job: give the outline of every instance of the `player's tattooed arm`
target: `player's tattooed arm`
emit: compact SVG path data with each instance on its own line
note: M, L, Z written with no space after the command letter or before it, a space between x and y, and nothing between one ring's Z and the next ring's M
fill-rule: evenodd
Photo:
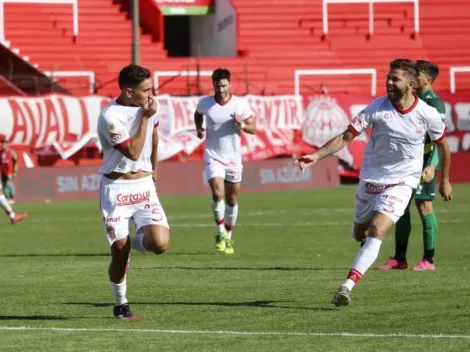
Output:
M316 153L319 157L319 159L322 159L337 152L346 146L355 136L347 129L345 132L333 138L320 148Z
M345 132L335 137L329 141L314 153L302 156L295 161L295 162L299 167L302 173L309 167L313 166L316 162L340 150L350 142L355 136L353 133L347 130Z
M157 178L157 174L158 152L158 147L159 137L158 128L154 128L152 136L152 152L151 156L152 170L154 182Z

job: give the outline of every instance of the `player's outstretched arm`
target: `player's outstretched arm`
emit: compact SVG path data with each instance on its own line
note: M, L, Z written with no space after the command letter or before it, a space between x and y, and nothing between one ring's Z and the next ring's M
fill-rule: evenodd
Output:
M306 168L310 167L320 160L324 158L337 152L346 146L351 140L355 138L355 134L353 134L349 129L330 140L314 153L302 156L295 161L296 164L298 164L301 171L304 172Z
M450 170L451 154L449 146L446 138L442 138L441 140L436 142L438 148L439 154L439 160L441 165L440 169L441 173L441 180L439 188L439 191L444 200L447 201L452 199L452 187L450 183Z
M151 158L153 177L153 178L155 182L157 178L157 174L158 168L157 170L158 156L158 147L159 137L158 128L154 128L152 136L152 151Z
M200 113L196 110L194 114L194 120L196 128L197 133L197 137L200 139L203 139L205 135L205 129L201 126L203 126L204 119L204 115Z
M127 158L134 161L138 160L143 148L145 141L147 131L148 123L148 119L152 117L156 112L157 107L157 103L155 99L149 101L148 106L143 109L141 121L137 132L135 136L130 139L128 143L122 143L115 147Z

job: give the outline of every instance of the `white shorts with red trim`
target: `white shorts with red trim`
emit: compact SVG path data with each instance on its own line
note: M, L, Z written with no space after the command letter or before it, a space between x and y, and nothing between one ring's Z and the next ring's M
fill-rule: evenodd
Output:
M205 176L208 181L213 178L216 177L222 178L225 181L232 183L240 183L242 180L242 175L243 167L241 163L233 162L229 162L225 163L212 158L206 158L205 162Z
M116 241L129 236L130 222L133 217L137 230L146 225L161 225L169 228L167 217L159 200L153 180L151 176L146 177L134 180L112 180L103 176L100 187L100 205L102 213L105 232L105 236L110 247Z
M379 212L387 215L395 224L403 214L412 196L412 187L405 184L381 184L366 182L361 180L358 185L356 194L355 209L355 222L360 224L369 222L372 218L375 212Z

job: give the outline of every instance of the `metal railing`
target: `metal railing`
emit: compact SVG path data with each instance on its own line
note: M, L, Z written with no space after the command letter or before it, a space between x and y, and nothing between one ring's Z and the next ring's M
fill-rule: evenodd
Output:
M451 93L455 93L456 89L456 73L470 73L470 66L451 66L449 70L450 82L450 91Z
M419 21L419 0L322 0L323 31L324 34L328 34L328 4L352 4L365 3L369 4L369 35L374 33L374 14L373 3L401 3L406 2L414 4L414 29L415 33L419 33L420 28Z
M364 68L360 69L322 69L300 70L295 70L294 77L294 94L299 96L300 92L300 76L305 75L358 75L358 74L362 75L366 74L371 76L371 95L374 96L376 95L377 79L377 73L376 69L372 68Z
M94 94L95 92L95 73L92 71L43 71L44 75L45 75L53 79L56 77L88 77L89 81L89 86L90 94Z

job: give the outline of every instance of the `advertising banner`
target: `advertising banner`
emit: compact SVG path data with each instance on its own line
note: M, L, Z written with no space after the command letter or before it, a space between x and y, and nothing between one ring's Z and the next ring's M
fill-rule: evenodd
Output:
M56 200L98 200L101 175L97 172L99 168L92 166L85 166L81 167L51 167L24 169L19 172L16 180L17 190L17 200L22 202ZM242 189L249 192L325 188L339 186L339 179L337 159L332 157L323 160L316 165L314 170L310 169L302 174L294 163L293 158L267 160L244 163ZM158 171L157 190L159 194L201 194L210 192L204 174L204 166L202 160L192 162L169 162L159 164Z

